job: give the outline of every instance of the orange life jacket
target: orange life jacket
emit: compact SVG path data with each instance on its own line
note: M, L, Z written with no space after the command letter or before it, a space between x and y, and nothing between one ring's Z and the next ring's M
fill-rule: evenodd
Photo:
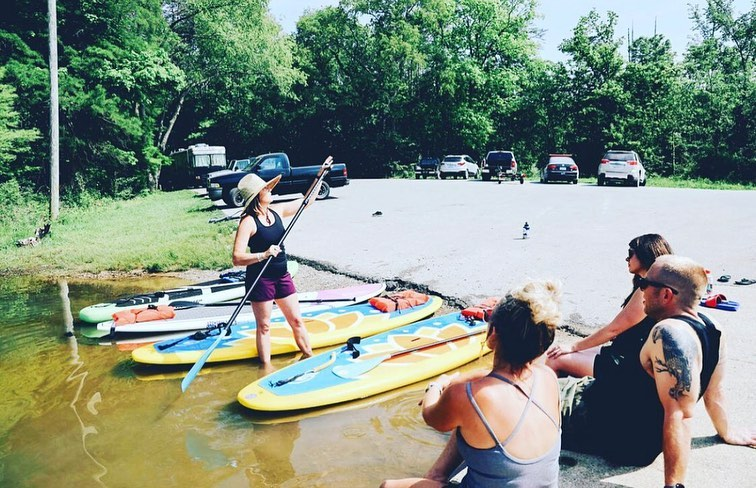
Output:
M495 306L499 303L499 298L495 297L489 297L479 304L474 306L463 309L461 313L464 317L470 317L479 320L486 320L486 314L490 314Z
M132 309L125 311L114 313L112 317L116 326L165 319L171 319L175 317L174 307L167 305L160 305L156 307L152 305L146 309Z
M409 308L426 303L429 299L428 295L409 290L405 290L382 297L375 297L370 299L369 303L376 308L384 313L388 312L392 312Z

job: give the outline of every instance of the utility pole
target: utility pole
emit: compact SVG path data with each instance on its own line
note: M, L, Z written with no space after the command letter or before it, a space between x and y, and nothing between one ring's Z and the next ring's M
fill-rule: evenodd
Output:
M59 199L59 124L58 91L58 66L57 43L57 29L56 0L48 0L49 59L50 79L50 220L54 222L58 217L60 204Z

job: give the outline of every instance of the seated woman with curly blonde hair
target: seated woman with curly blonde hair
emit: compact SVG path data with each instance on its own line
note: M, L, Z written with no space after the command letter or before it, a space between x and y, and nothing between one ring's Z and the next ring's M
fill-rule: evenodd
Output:
M552 343L560 317L561 292L557 284L548 281L529 283L512 291L496 305L490 317L487 344L494 352L493 370L460 377L443 376L429 384L423 399L423 417L427 424L441 432L454 431L445 451L425 478L414 478L384 481L383 488L445 486L448 469L463 459L469 468L461 484L466 487L556 487L558 483L560 440L560 393L555 372L540 362L535 362Z

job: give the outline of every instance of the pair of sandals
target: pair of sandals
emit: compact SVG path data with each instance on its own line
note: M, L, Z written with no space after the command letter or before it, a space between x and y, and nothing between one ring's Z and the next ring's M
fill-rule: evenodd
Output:
M743 278L735 282L736 285L747 285L756 284L756 280L745 278ZM718 278L718 282L726 283L727 282L731 279L731 275L723 275Z

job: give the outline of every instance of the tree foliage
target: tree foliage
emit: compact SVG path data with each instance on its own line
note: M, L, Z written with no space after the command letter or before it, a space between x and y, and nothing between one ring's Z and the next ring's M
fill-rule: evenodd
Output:
M198 142L225 145L231 158L274 150L287 150L295 162L313 163L330 153L347 162L352 176L383 176L421 156L466 153L479 158L492 149L513 149L526 171L541 163L549 152L575 153L583 173L592 173L602 152L612 147L639 151L650 173L746 181L756 179L756 72L756 5L743 14L734 13L731 0L709 0L691 13L698 39L677 59L664 35L623 40L616 35L617 15L586 12L560 47L568 59L557 63L537 58L536 0L346 0L303 16L292 35L285 34L269 13L268 0L58 0L61 132L61 179L65 191L127 196L155 188L170 150ZM9 0L13 16L0 18L0 182L12 180L35 191L46 190L49 122L46 6L27 0Z

